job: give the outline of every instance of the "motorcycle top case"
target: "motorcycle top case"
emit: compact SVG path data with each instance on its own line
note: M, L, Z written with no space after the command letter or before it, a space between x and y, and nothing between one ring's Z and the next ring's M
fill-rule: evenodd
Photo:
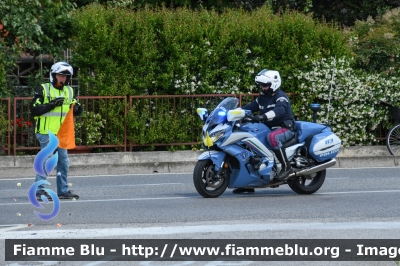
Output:
M314 136L311 141L310 144L310 154L316 161L321 162L331 159L337 156L338 153L341 145L341 140L332 132L327 131L329 132L323 132Z

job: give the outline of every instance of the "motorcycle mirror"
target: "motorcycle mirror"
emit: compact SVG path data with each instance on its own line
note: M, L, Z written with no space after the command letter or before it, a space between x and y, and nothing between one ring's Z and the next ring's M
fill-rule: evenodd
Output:
M208 116L208 110L205 108L197 108L197 113L202 121L205 121Z

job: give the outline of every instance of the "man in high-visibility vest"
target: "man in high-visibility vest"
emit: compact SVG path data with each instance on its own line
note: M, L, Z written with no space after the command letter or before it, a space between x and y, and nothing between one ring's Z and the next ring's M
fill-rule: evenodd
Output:
M31 107L31 113L35 118L35 129L36 137L40 144L41 149L45 148L49 142L49 131L56 135L61 127L66 115L72 106L74 106L73 115L77 116L82 114L83 109L74 97L73 89L68 84L73 73L73 67L65 62L58 62L51 66L50 75L50 83L40 84L35 90ZM67 150L59 147L57 149L58 155L58 159L56 171L57 193L60 199L77 199L80 197L68 189L68 184L67 179L70 163ZM40 200L43 194L51 201L51 196L43 190L43 184L37 188L36 197ZM35 181L44 180L48 177L37 174Z

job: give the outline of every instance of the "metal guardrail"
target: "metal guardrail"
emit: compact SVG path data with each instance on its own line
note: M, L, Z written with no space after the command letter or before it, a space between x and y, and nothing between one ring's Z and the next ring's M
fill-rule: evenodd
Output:
M76 143L78 149L83 149L88 147L93 148L121 148L126 152L126 127L127 105L127 98L124 96L79 96L77 98L82 106L84 111L82 115L75 118L75 133L76 138L82 139L82 143ZM91 134L96 134L91 140L87 137ZM76 129L79 124L83 125L80 129ZM97 125L102 124L102 127Z
M212 110L226 97L238 97L238 95L232 94L217 94L213 95L207 94L201 95L164 95L142 96L130 96L129 101L129 108L131 116L137 114L138 121L133 121L137 127L133 128L128 125L128 129L136 130L138 134L131 132L132 137L129 141L129 150L132 151L134 147L149 146L166 146L189 145L195 145L200 143L201 128L202 124L196 113L197 107L203 107ZM151 128L156 128L160 131L164 131L166 135L158 136L156 135L148 136L153 133ZM169 138L168 133L171 130L183 131L178 135L173 139Z
M196 108L203 107L212 110L226 97L237 97L241 106L253 100L259 94L205 94L203 95L162 95L140 96L79 96L79 100L84 109L84 113L80 116L75 118L75 136L77 140L77 149L69 151L71 153L83 150L88 153L93 148L123 151L133 151L139 147L160 146L196 145L200 143L200 139L202 123L196 113ZM32 99L31 97L15 97L12 102L10 98L0 99L0 106L5 112L6 118L9 122L7 135L0 140L0 152L4 151L6 155L18 155L21 151L25 154L35 154L40 148L35 136L34 125L34 119L31 115L29 109ZM373 131L378 140L384 140L387 132L382 126ZM297 100L294 93L287 93L293 103ZM167 134L170 132L179 132L179 134Z
M77 148L70 153L82 151L88 152L88 149L99 148L120 148L126 151L126 117L127 109L126 97L122 96L83 96L85 97L77 97L84 109L84 113L80 116L75 118L75 135L77 139ZM13 110L9 114L8 118L11 129L11 141L6 148L13 151L13 155L17 155L21 151L28 153L35 150L39 150L40 146L35 136L34 119L29 110L32 99L31 97L15 97L13 103Z

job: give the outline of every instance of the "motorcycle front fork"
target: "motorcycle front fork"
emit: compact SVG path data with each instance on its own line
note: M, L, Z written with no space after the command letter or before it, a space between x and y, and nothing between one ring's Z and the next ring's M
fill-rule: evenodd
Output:
M227 158L226 154L224 158L225 159L223 159L219 169L214 175L213 178L214 179L218 180L221 179L221 175L223 172L226 167L227 169L227 165L225 165L225 162Z

